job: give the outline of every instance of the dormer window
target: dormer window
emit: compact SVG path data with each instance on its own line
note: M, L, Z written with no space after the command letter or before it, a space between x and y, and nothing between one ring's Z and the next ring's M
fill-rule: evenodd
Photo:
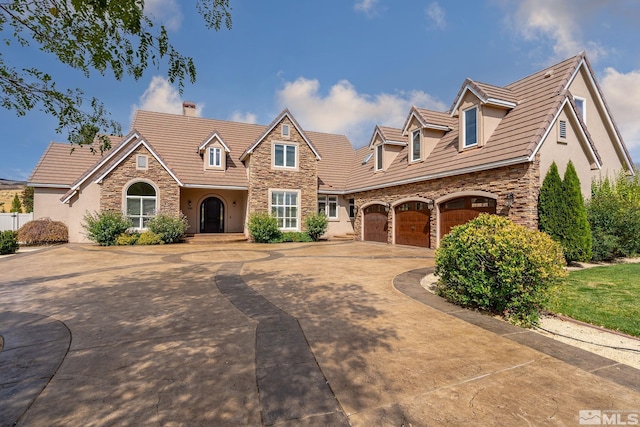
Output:
M575 96L574 97L574 102L578 111L578 113L585 124L586 124L586 99L581 97Z
M463 142L463 148L466 148L478 145L478 108L475 106L463 111L463 132L462 136Z
M287 138L289 138L290 134L290 128L288 124L283 124L281 129L281 133L282 137Z
M381 144L376 146L376 166L375 170L380 172L383 168L383 145Z
M421 133L420 129L412 131L411 150L411 161L413 162L421 160Z
M209 167L214 167L218 168L222 166L222 151L220 147L209 147L208 152L209 156L208 157L208 163Z

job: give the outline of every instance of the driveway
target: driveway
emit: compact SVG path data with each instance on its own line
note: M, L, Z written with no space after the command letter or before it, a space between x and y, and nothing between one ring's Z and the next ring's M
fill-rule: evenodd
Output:
M149 425L175 426L262 425L578 425L580 411L621 411L620 419L639 409L638 371L604 359L595 362L583 353L566 348L549 350L530 342L529 333L484 316L474 316L425 295L419 286L420 270L434 266L432 250L355 242L325 242L317 244L260 245L243 243L212 246L181 245L100 248L95 246L69 245L0 259L0 334L5 338L0 357L0 425L42 426Z

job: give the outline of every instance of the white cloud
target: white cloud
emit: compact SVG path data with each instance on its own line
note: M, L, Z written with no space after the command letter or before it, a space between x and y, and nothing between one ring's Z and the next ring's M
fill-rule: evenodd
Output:
M354 8L357 11L362 12L370 16L376 13L376 7L379 1L380 0L360 0L355 3Z
M181 25L183 17L178 3L174 0L145 0L144 7L145 15L151 17L154 21L158 21L165 25L166 28L174 31L179 29Z
M507 19L513 29L526 39L530 40L549 39L553 45L554 54L551 60L560 60L574 55L583 50L586 51L591 61L595 62L608 54L607 50L596 41L584 41L581 29L583 25L587 24L587 18L593 15L604 4L600 2L585 2L581 0L523 0L515 2L516 6L514 12L508 15ZM513 5L512 1L505 4Z
M601 81L602 90L621 133L628 148L640 152L640 106L640 70L635 70L628 73L621 73L613 68L609 67L604 70L604 76Z
M138 104L133 104L133 111L138 110L142 110L175 114L182 114L182 100L179 91L170 84L164 77L158 76L154 76L149 85L140 98ZM204 108L204 103L198 103L196 109L196 116L200 116Z
M231 121L244 123L255 124L257 123L257 115L253 113L247 112L243 113L239 111L234 111L230 119Z
M431 27L437 29L444 29L446 26L446 17L445 10L440 6L438 2L431 2L425 10L425 14L431 23Z
M394 94L383 93L372 95L358 93L353 85L348 80L342 80L331 87L328 94L324 96L319 93L320 85L319 80L300 78L292 82L286 82L284 86L277 94L277 100L280 106L289 108L304 129L347 135L352 143L358 147L366 145L376 124L397 127L402 127L412 105L444 112L446 105L435 99L430 95L422 91L398 92Z

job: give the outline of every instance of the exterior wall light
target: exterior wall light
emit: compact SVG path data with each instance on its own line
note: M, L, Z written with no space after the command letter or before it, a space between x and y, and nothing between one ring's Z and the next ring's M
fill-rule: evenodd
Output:
M433 210L434 206L434 200L431 199L427 201L427 207L429 210Z
M509 208L511 208L514 202L515 197L513 192L509 192L506 196L506 206Z
M385 205L385 209L384 207L386 213L388 213L389 212L391 207L390 203L386 203Z
M188 200L188 208L191 209L192 207L192 201L190 200Z

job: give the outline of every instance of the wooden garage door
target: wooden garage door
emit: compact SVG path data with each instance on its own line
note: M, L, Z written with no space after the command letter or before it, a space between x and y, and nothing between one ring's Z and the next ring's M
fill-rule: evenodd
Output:
M484 197L473 196L454 199L444 203L440 209L440 221L441 237L446 236L454 226L463 224L475 218L482 212L496 214L496 203L495 199Z
M383 205L373 205L364 209L364 241L374 241L388 243L388 214Z
M395 212L395 222L396 244L426 247L430 247L430 212L425 202L407 202L396 207Z

